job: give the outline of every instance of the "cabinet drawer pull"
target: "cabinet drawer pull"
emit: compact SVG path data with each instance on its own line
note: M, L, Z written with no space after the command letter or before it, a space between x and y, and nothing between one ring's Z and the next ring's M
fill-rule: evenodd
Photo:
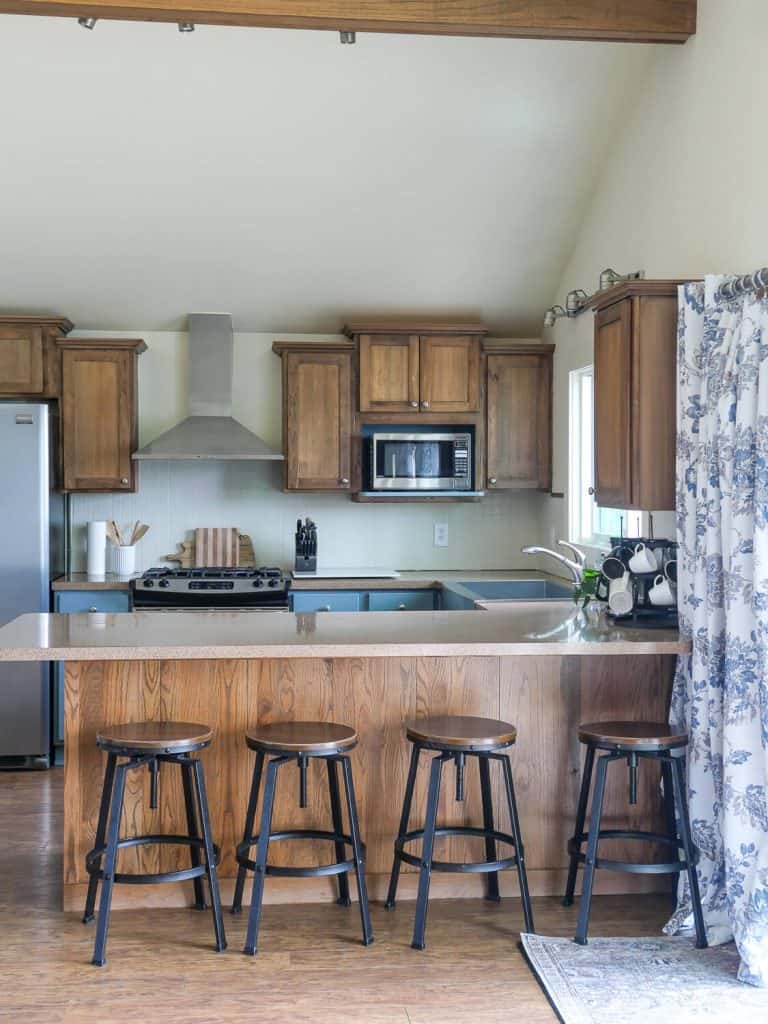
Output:
M130 482L129 481L128 478L124 478L121 478L121 484L126 485Z
M496 485L497 481L497 477L492 477L490 478L489 479L489 484L492 485Z
M350 482L348 478L344 477L339 480L341 485L345 486L349 485Z
M398 605L398 610L406 610L406 604L402 603Z
M319 611L324 612L330 612L331 610L331 605L325 605L321 607L320 606Z
M98 608L96 606L92 606L88 608L89 613L96 613L98 612Z
M595 495L595 488L591 486L588 489L588 493L591 497Z
M428 409L430 405L429 401L425 401L422 401L422 406L424 409Z
M410 402L411 407L416 408L418 408L419 403L415 400L414 400Z

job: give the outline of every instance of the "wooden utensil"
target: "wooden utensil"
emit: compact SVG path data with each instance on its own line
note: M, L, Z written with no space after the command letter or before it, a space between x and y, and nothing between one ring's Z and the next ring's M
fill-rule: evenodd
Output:
M106 529L107 537L114 546L119 546L120 542L114 521L110 520L107 522Z
M131 543L135 544L145 536L148 531L150 527L146 524L137 524L137 528L132 536Z

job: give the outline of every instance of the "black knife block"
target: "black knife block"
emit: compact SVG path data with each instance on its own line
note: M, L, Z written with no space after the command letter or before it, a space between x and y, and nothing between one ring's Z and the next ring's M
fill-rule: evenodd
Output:
M295 555L295 572L317 572L317 556L306 557L298 554Z

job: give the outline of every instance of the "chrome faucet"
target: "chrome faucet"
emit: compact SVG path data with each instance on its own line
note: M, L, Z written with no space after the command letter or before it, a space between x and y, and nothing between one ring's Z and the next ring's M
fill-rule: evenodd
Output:
M579 585L582 581L583 570L586 562L586 556L582 551L566 541L558 540L558 545L567 549L573 554L575 560L571 560L561 553L539 546L525 546L521 548L521 553L532 554L545 554L555 559L568 569L575 584Z

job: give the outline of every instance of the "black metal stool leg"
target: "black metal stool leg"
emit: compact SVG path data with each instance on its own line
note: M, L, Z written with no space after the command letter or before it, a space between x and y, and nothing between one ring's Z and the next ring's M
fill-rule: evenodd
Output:
M589 744L587 748L577 812L573 842L576 850L571 854L565 896L562 903L565 907L573 904L578 867L578 853L582 847L578 839L584 832L584 828L594 765L595 747Z
M186 816L189 836L193 838L200 838L194 799L193 767L189 761L180 761ZM193 881L195 902L193 907L198 910L206 910L207 906L203 884L202 877L195 877ZM190 846L190 856L192 868L200 866L200 851L198 847Z
M211 897L211 904L215 935L216 949L220 952L226 949L226 940L223 922L217 872L216 858L212 836L202 764L198 759L192 759L192 763L196 782L203 842L204 844L208 883Z
M683 757L671 757L671 766L675 785L680 827L680 835L683 845L685 854L691 899L697 939L696 948L706 948L708 944L700 896L696 866L698 855L692 839L686 792L686 784Z
M445 753L432 758L422 848L420 872L412 946L414 949L423 950L425 945L425 933L432 859L438 807L441 777L443 763L452 756Z
M606 754L598 758L597 773L590 820L581 897L575 942L582 945L586 945L593 887L599 835L606 782L608 762L616 759L616 755Z
M328 779L330 803L334 832L339 835L343 834L343 818L341 808L337 768L337 763L332 757L326 760ZM337 903L343 906L350 906L351 902L349 892L348 873L344 872L338 875L338 888L339 892ZM345 844L339 840L335 845L336 862L340 863L346 860Z
M262 904L264 881L266 871L276 780L278 767L291 758L279 757L269 760L262 808L260 828L257 846L256 861L244 953L252 956L256 955Z
M97 966L103 966L106 961L105 955L112 895L117 860L119 833L128 765L122 764L115 767L115 783L110 812L106 851L102 860L103 874L96 935L92 963Z
M247 842L252 837L263 769L264 752L257 752L247 810L243 838L243 842ZM241 913L243 893L247 868L239 864L233 899L232 913L237 914Z
M397 839L399 840L407 832L417 772L419 755L421 748L419 744L413 744L410 763ZM394 909L401 862L396 844L395 849L392 869L386 902L385 909L389 910Z
M102 847L105 841L106 831L114 781L116 756L108 752L95 841L96 847ZM92 874L89 879L87 896L83 919L84 924L90 923L94 918L94 912L98 883L98 878L96 874Z
M503 754L501 758L503 766L512 830L514 841L520 892L526 930L530 934L535 931L525 864L524 851L514 790L510 758Z
M678 836L677 819L675 809L674 784L672 773L672 768L669 760L662 760L661 765L665 818L667 833L672 839L677 840Z
M478 757L479 765L483 814L483 826L486 832L493 832L494 826L492 796L490 782L490 768L489 759L481 753ZM486 900L500 902L498 872L489 872L487 877ZM485 851L487 861L492 862L496 861L496 841L490 836L485 837Z
M365 863L359 828L356 801L350 759L343 755L340 759L344 776L348 815L350 826L350 835L352 842L363 936L363 945L370 945L373 941L373 936L370 915L365 872Z

